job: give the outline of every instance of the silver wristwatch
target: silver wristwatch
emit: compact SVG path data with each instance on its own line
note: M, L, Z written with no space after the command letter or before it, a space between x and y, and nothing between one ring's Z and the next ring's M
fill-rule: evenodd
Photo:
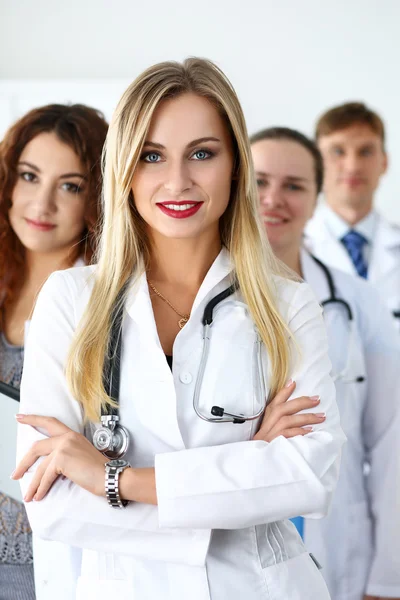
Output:
M119 493L119 476L126 468L131 466L127 461L120 459L116 459L105 463L105 490L107 499L110 506L114 508L125 508L129 502L129 501L121 499Z

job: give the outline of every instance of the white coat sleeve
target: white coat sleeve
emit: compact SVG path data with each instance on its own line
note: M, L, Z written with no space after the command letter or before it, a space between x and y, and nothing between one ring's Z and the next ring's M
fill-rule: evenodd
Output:
M156 455L155 466L160 525L164 527L233 529L246 527L301 515L318 518L326 514L337 481L340 458L340 450L345 438L341 429L335 397L335 387L330 376L331 364L329 359L326 333L319 305L307 284L300 284L294 297L289 315L289 325L298 348L291 340L292 354L296 355L290 375L297 383L294 397L320 394L321 400L318 412L326 412L326 421L309 434L288 439L281 436L269 443L261 441L247 441L217 446L197 448Z
M209 541L209 532L159 530L157 506L131 502L124 510L111 509L105 498L97 497L66 479L59 478L44 499L39 502L30 502L25 505L33 532L40 538L62 542L72 546L86 548L102 552L118 553L156 560L161 560L194 565L203 564ZM66 359L78 318L76 314L76 282L66 271L53 274L45 284L38 298L32 320L25 350L24 368L21 386L20 413L52 416L58 419L76 432L83 433L84 429L81 405L70 395L64 372ZM27 425L18 425L17 461L22 458L34 442L46 438L44 434ZM39 461L21 479L22 494L25 494Z
M364 443L369 471L366 481L369 501L369 511L373 525L373 533L374 545L367 586L366 593L377 597L400 597L400 415L400 391L399 378L400 356L400 338L387 307L383 304L378 294L372 289L368 291L371 296L371 310L367 311L368 320L364 319L361 325L365 344L368 394L363 423Z

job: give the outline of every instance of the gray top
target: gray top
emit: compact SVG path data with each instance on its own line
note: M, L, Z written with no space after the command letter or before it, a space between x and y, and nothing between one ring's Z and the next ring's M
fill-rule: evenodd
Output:
M19 502L5 495L0 492L0 563L11 564L30 564L33 560L32 556L31 531L24 506Z
M0 564L19 565L32 563L31 531L24 506L19 502L7 496L0 492ZM4 334L0 331L0 380L1 380L19 389L21 380L24 352L24 347L10 344L7 340Z
M11 344L8 342L3 332L0 332L0 380L19 389L21 380L24 355L24 347Z

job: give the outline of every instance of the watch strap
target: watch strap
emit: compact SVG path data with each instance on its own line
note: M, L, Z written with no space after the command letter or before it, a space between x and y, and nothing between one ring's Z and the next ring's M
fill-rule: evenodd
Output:
M129 463L123 466L114 466L109 463L105 463L106 468L105 473L105 487L106 497L109 504L112 508L124 508L128 505L129 501L121 499L119 493L119 477L121 473L126 469L124 468L130 467Z

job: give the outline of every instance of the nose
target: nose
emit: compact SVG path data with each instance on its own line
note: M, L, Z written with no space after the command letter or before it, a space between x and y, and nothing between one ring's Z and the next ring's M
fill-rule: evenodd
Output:
M345 157L343 163L344 168L347 173L352 174L356 174L359 170L361 167L361 162L360 158L356 152L348 152Z
M32 200L31 204L34 209L35 213L35 217L39 217L44 216L50 214L54 212L56 208L56 192L53 186L49 184L50 185L42 185L37 187L36 192Z
M281 190L276 186L270 185L265 191L261 191L260 196L261 205L265 208L273 209L284 206L284 199Z
M172 161L170 164L166 172L166 178L164 186L167 191L174 196L178 196L192 187L192 182L189 165L184 161Z

